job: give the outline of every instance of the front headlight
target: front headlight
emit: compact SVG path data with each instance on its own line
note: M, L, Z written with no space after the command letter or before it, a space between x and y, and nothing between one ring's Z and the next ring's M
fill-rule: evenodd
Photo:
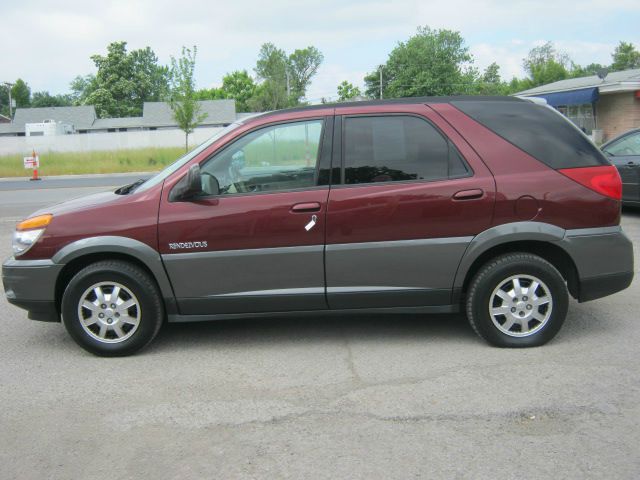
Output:
M14 255L17 256L25 253L34 244L35 244L44 232L46 227L50 222L53 216L50 214L46 214L31 218L24 221L17 225L16 230L13 235L12 244Z

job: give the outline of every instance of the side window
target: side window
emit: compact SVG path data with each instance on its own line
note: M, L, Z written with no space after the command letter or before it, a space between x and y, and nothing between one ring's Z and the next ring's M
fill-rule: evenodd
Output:
M227 194L277 191L310 187L316 185L316 171L323 124L323 120L312 120L271 126L249 133L205 162L201 167L204 191L209 194L212 177L218 180L220 194Z
M468 175L469 170L455 149L430 123L417 117L392 115L387 116L345 117L344 136L344 150L345 184L351 184L413 180L435 180Z
M629 135L608 146L605 150L605 152L611 155L616 156L631 156L640 155L640 132L638 133Z

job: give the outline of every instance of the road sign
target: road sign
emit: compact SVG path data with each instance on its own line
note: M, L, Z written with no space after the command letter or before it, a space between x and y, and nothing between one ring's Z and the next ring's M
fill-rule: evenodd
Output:
M39 168L39 157L37 154L36 156L24 157L24 168L27 169L35 169Z

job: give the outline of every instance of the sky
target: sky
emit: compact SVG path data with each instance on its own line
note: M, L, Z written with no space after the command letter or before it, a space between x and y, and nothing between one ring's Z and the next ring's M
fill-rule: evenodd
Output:
M582 0L573 2L538 0L438 0L349 1L253 0L218 1L214 0L128 0L100 1L0 0L0 82L24 78L33 92L47 90L52 93L66 93L70 82L75 76L96 73L90 55L106 53L106 46L113 41L127 41L129 49L152 47L162 64L168 64L171 56L180 56L180 47L198 45L196 80L198 88L220 87L223 74L245 68L252 75L261 43L271 42L288 52L313 45L324 54L324 61L307 93L307 100L318 102L322 97L336 97L336 87L343 79L363 87L363 77L386 60L392 48L415 33L418 26L460 31L474 58L474 66L481 69L496 61L503 78L523 77L522 60L531 48L551 41L577 64L610 63L611 53L620 40L633 43L640 49L640 0Z

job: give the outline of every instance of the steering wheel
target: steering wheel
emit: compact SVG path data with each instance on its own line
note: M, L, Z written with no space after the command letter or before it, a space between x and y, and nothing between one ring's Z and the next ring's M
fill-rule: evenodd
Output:
M247 188L242 180L240 173L231 163L227 170L227 175L230 182L235 188L238 193L244 193L248 192Z

